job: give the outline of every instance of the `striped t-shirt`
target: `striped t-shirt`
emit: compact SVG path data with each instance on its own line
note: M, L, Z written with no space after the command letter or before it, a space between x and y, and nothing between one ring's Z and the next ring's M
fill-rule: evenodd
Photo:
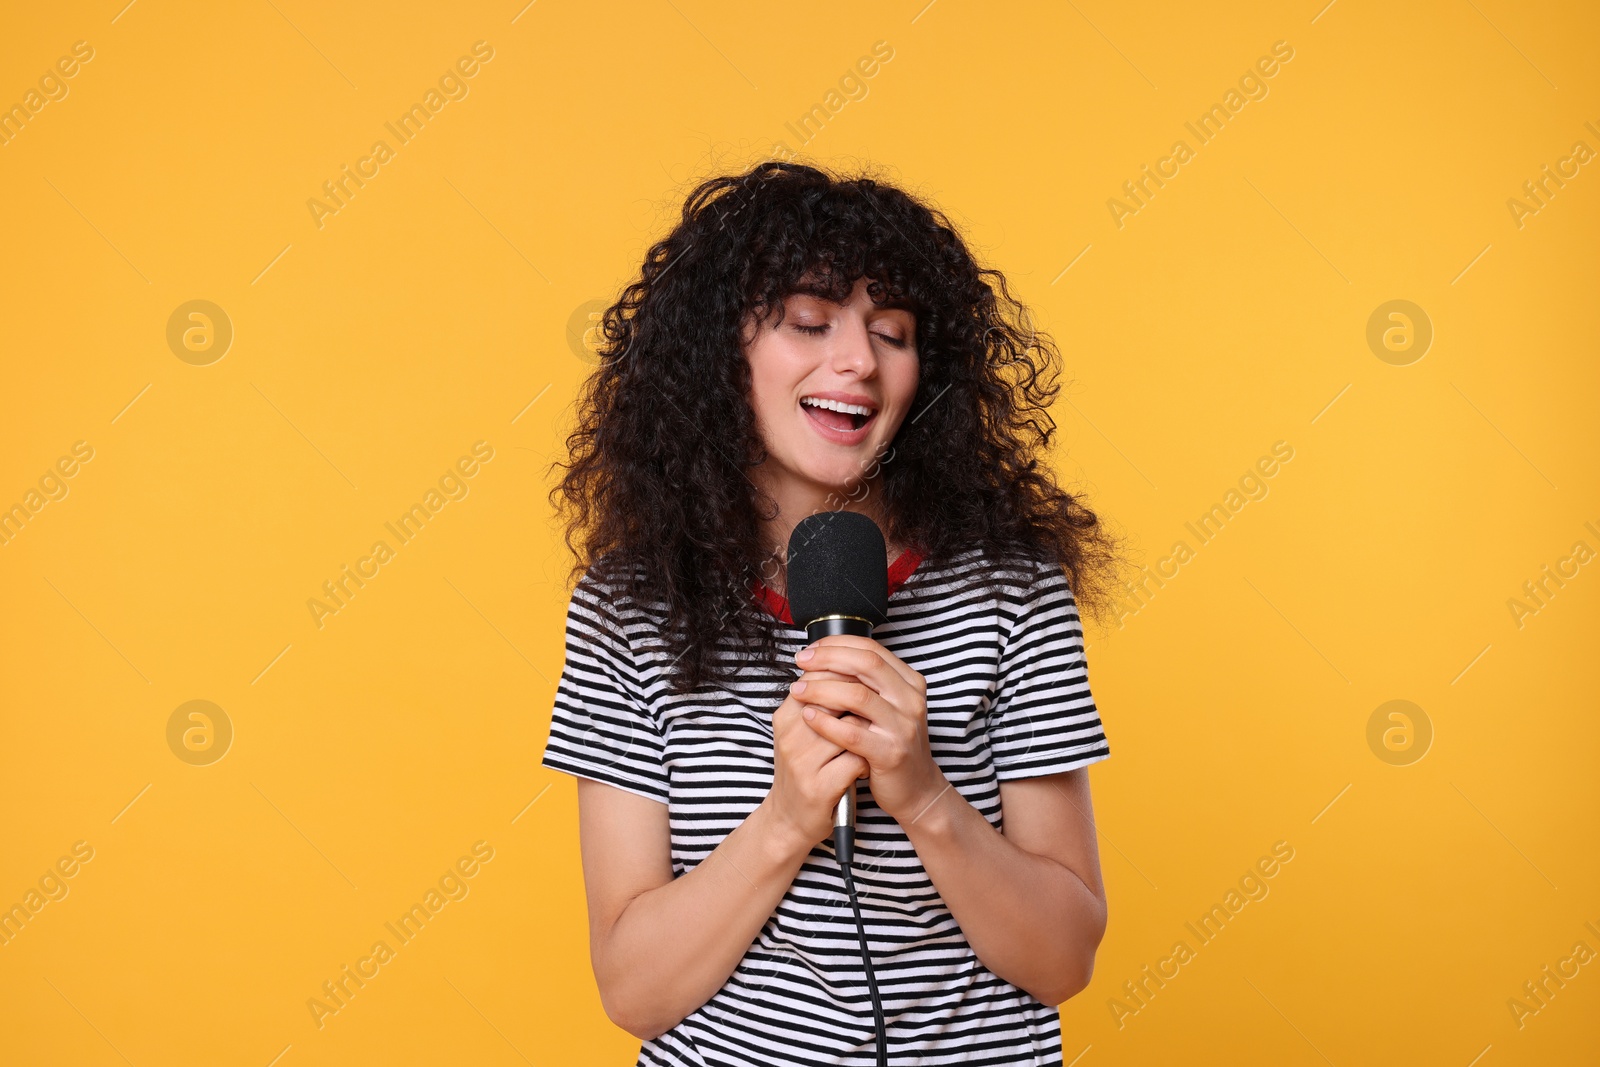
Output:
M1022 560L987 578L975 572L976 548L937 566L908 550L891 566L887 619L872 636L927 680L928 733L933 757L955 789L997 829L1003 828L998 782L1062 772L1105 759L1110 752L1088 683L1079 615L1064 573L1057 564ZM661 639L664 605L645 607L615 597L590 569L572 593L566 624L566 661L557 689L543 767L604 782L668 805L674 877L692 870L764 800L774 781L771 681L710 686L682 697L670 694L662 672L671 665ZM894 1064L1060 1065L1062 1056L1059 1012L982 966L898 823L876 805L864 780L858 790L854 874ZM725 984L710 1000L659 1037L643 1042L636 1066L874 1065L875 1023L854 919L830 835L813 848L784 896ZM789 661L808 642L788 617L786 600L763 585L758 590Z

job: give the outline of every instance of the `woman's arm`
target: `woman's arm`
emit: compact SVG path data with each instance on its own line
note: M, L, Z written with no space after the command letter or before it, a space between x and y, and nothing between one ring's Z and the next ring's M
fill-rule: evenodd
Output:
M712 998L731 975L793 881L813 845L801 842L765 800L700 863L681 878L672 875L668 810L665 804L591 779L578 778L580 841L589 914L591 959L606 1016L642 1041L659 1036Z
M1086 767L1067 772L1000 783L1004 833L999 833L955 788L946 789L922 812L903 826L930 877L981 962L990 971L1047 1004L1058 1005L1087 987L1108 917L1100 868Z

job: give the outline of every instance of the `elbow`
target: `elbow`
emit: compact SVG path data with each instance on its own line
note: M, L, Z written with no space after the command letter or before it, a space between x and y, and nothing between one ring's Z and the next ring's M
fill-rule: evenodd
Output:
M663 991L639 980L640 976L596 966L595 974L602 1007L608 1019L615 1025L641 1041L653 1041L683 1020L684 1013L673 1014L674 1006L661 1001Z
M664 990L649 984L649 970L631 966L626 956L619 954L614 935L618 920L614 920L607 929L591 933L590 958L602 1007L607 1017L613 1024L641 1041L652 1041L682 1021L683 1014L672 1015L673 1007L660 1001Z
M650 1042L665 1033L668 1028L631 1022L625 1022L614 1016L610 1016L613 1022L632 1036L642 1042Z
M1095 956L1094 949L1074 956L1071 960L1065 961L1053 984L1028 992L1042 1003L1051 1006L1059 1006L1087 988L1092 978Z
M1041 1002L1054 1006L1060 1005L1085 990L1092 980L1098 947L1103 938L1106 927L1106 906L1101 900L1081 940L1060 962L1056 982L1040 991L1044 996L1035 995Z
M602 986L600 993L602 1006L608 1019L615 1025L641 1041L651 1041L663 1034L669 1027L637 1010L638 1006L624 997L620 997L616 988Z
M1076 967L1067 975L1064 983L1054 991L1058 995L1051 1003L1057 1005L1065 1002L1080 993L1088 987L1092 979L1095 961L1095 950L1091 948L1083 954Z

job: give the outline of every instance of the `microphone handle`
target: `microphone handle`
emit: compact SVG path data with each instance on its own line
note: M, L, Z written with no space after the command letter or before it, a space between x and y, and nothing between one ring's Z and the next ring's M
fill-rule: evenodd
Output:
M857 779L851 782L835 806L833 820L834 834L841 860L848 864L853 844L857 805L856 792ZM823 637L835 634L849 634L871 638L873 627L868 620L853 616L825 616L811 622L806 626L808 642L814 643Z
M853 830L855 824L857 804L856 795L856 781L853 780L845 791L836 805L834 812L833 824L836 830L842 827L849 827Z

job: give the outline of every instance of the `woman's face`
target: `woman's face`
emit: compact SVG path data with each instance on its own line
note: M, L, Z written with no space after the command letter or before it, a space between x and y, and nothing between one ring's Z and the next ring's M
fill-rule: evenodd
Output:
M915 316L910 310L875 306L867 293L868 278L862 277L842 306L803 292L786 297L784 322L774 328L775 314L762 323L752 339L747 330L744 351L751 368L751 401L757 427L770 458L758 468L779 503L823 499L836 492L849 493L884 456L907 414L917 390L919 374ZM849 408L843 413L822 408L815 400Z

